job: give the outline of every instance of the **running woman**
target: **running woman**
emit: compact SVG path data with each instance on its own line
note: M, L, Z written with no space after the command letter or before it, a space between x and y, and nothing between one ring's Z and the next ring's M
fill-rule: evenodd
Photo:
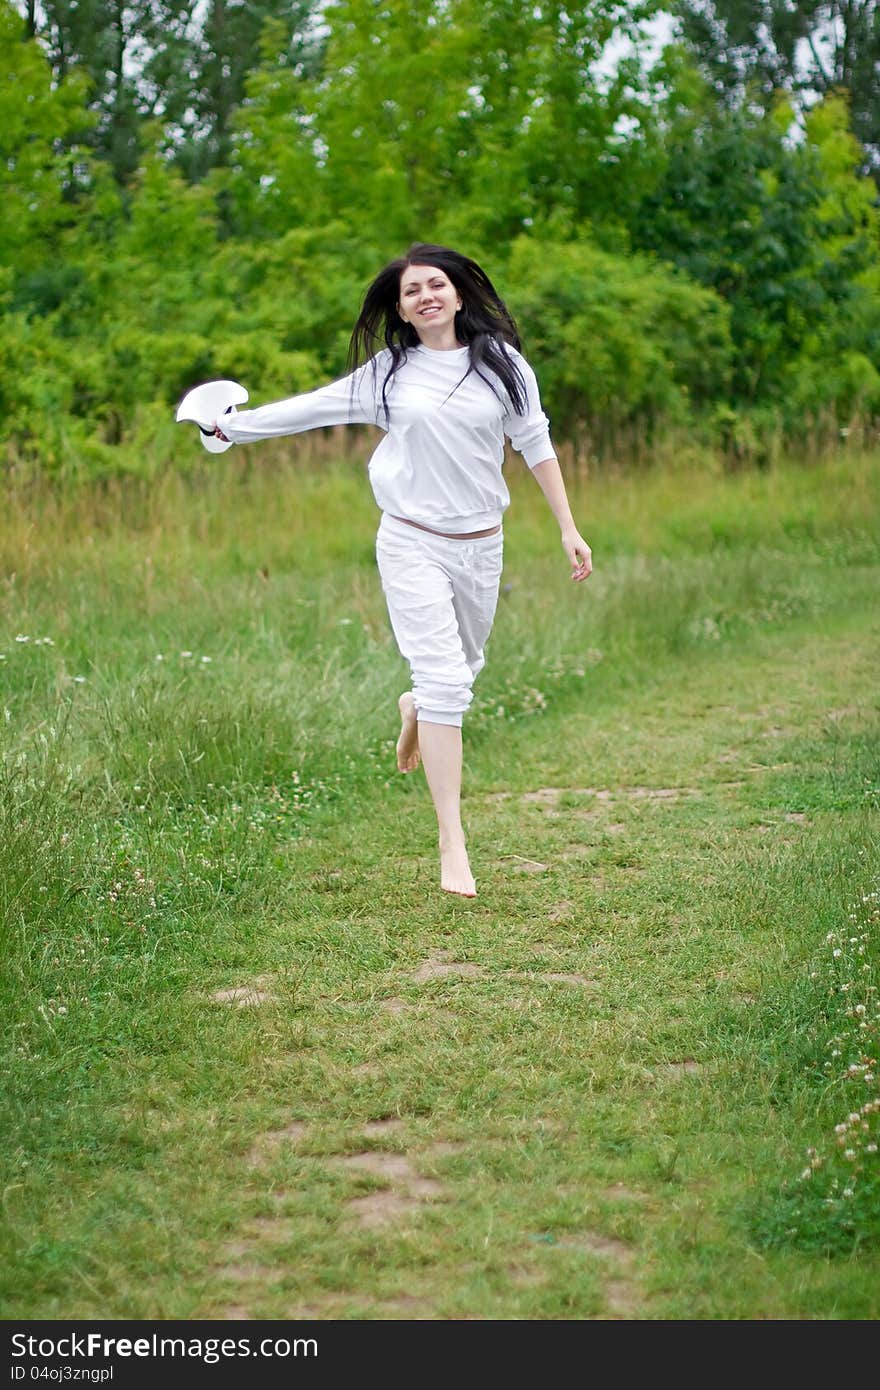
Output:
M348 375L319 389L254 409L224 414L214 426L218 438L238 444L338 424L375 424L387 432L369 462L369 478L381 515L376 544L378 567L396 642L411 671L411 688L399 696L398 770L410 774L422 763L438 820L441 889L468 898L477 896L461 820L462 725L495 616L502 566L502 516L511 499L502 474L505 435L525 459L558 522L573 581L581 582L592 572L591 550L575 526L534 372L522 354L515 320L478 263L449 248L419 242L380 271L369 287L351 337Z

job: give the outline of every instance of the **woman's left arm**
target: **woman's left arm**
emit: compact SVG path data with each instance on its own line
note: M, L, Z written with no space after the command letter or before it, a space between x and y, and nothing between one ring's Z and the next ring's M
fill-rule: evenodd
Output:
M531 471L539 484L560 527L562 544L572 566L572 580L581 581L589 576L592 570L591 549L578 531L571 512L564 482L556 456L547 458L531 467Z

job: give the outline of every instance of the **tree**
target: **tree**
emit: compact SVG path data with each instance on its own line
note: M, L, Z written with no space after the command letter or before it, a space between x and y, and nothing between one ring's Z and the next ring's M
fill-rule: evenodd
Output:
M56 84L40 45L24 36L20 17L5 0L0 0L0 197L4 211L0 224L0 262L10 283L53 264L57 230L73 217L67 197L76 176L68 144L87 121L83 109L86 83L75 76Z
M730 365L729 309L722 298L647 256L618 256L602 250L588 240L556 241L537 236L522 236L514 242L508 275L516 287L517 314L527 350L542 362L542 393L555 428L565 437L586 424L595 438L624 426L649 427L691 420L693 408L700 409L726 390Z
M201 178L212 168L227 165L233 143L233 117L244 100L248 78L267 54L267 34L273 59L282 62L298 82L315 74L320 65L324 34L315 20L321 9L320 0L250 0L246 5L229 0L210 0L201 27L188 26L186 40L153 56L146 72L165 94L165 122L178 163L191 178Z
M802 374L808 361L819 363L835 342L863 352L873 331L866 280L880 260L872 181L853 168L857 144L847 129L847 105L839 98L829 98L809 114L805 141L795 146L786 139L793 115L784 103L767 116L749 108L705 110L690 124L682 120L670 139L665 167L633 226L633 243L674 264L690 277L715 290L730 306L734 356L733 391L743 405L771 404L789 411L796 396L793 371Z
M677 0L676 9L682 21L683 36L717 91L727 103L739 101L745 90L768 111L779 93L786 92L809 105L810 100L840 90L849 92L853 131L867 152L867 164L880 179L880 3L876 0Z
M249 0L245 5L231 0L210 0L206 8L196 0L41 0L39 7L27 0L26 28L42 41L58 80L75 70L87 75L90 85L89 107L95 116L87 138L98 154L109 161L119 184L127 184L138 167L145 145L155 143L154 132L146 133L149 121L161 125L159 144L170 150L191 178L202 177L212 166L225 163L229 152L231 115L243 98L247 73L258 63L260 37L266 21L275 17L283 30L285 44L305 68L321 48L311 20L321 0Z
M322 11L328 29L321 73L312 81L299 80L282 53L264 56L263 68L249 79L247 98L237 120L239 135L233 166L264 178L264 196L250 196L240 185L235 197L256 215L261 203L276 222L288 204L294 226L305 190L332 217L352 219L360 235L388 248L418 238L466 242L477 252L507 239L549 213L565 211L575 222L617 217L630 170L631 144L620 130L621 120L646 112L639 60L628 61L609 85L601 83L594 68L614 36L636 31L656 1L622 7L616 0L594 0L590 6L572 7L553 0L534 6L512 0L337 0Z
M125 182L136 168L139 156L139 126L143 115L136 76L138 55L161 41L161 26L152 0L42 0L36 11L29 7L27 22L46 51L57 81L61 81L75 72L88 79L90 120L84 121L79 136L110 162L118 181Z

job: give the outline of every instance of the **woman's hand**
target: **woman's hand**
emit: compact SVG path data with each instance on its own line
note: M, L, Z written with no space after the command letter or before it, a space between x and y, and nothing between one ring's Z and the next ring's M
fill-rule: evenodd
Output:
M592 560L590 547L578 532L573 527L562 531L561 540L572 567L572 580L579 582L587 578L592 571Z

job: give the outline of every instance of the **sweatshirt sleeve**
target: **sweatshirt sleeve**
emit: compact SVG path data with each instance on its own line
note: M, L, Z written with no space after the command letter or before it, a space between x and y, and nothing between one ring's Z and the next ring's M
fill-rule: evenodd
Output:
M514 359L521 373L526 390L527 400L523 413L516 413L510 405L505 415L504 430L516 450L521 453L530 468L549 458L555 458L556 454L550 436L549 420L542 408L537 380L534 372L529 364L520 354L516 354Z
M381 424L375 398L381 389L381 363L374 359L343 378L315 390L245 411L233 411L218 418L217 423L225 436L235 444L302 432L316 428L344 424Z

